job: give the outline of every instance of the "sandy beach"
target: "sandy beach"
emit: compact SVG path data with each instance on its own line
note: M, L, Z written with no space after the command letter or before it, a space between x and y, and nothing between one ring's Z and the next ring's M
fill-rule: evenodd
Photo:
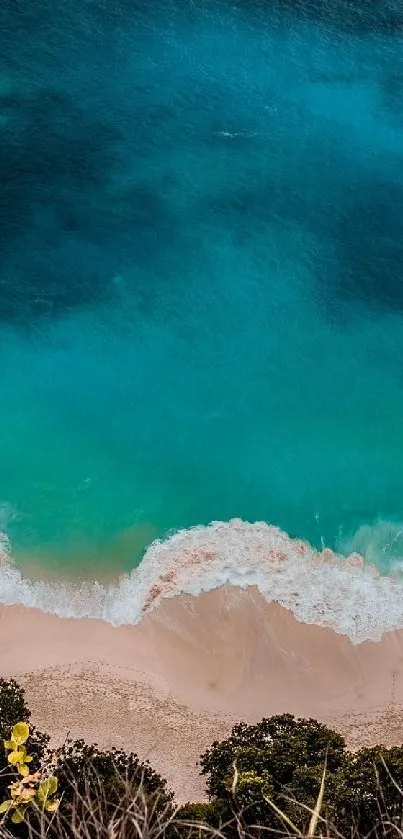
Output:
M25 686L34 724L50 733L54 743L61 743L68 734L109 747L113 745L133 749L167 778L179 802L204 798L204 783L198 772L197 758L214 739L225 737L237 720L257 721L261 716L285 712L314 717L333 725L344 734L351 748L375 743L400 744L403 740L403 630L386 633L380 641L353 644L349 638L330 629L301 623L290 611L275 603L268 604L255 588L242 589L228 586L198 596L180 595L163 601L137 625L113 627L105 621L81 618L62 618L23 606L0 606L0 676L14 676Z

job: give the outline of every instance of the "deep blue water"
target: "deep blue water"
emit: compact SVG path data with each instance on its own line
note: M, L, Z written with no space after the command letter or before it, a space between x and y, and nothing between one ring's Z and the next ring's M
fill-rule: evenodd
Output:
M200 0L134 2L127 0L3 0L0 11L0 516L17 560L94 568L110 564L132 567L149 540L172 529L234 516L267 520L298 536L333 547L349 539L362 524L403 520L403 14L400 3L389 2ZM387 569L387 552L380 546L379 561Z

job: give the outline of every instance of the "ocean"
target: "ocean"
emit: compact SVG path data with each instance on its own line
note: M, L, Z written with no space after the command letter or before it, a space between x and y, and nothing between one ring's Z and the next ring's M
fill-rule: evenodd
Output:
M330 0L130 0L3 0L0 11L0 522L5 551L23 590L25 578L107 580L138 567L156 539L193 541L191 528L219 521L266 522L318 548L360 553L384 575L399 574L403 553L403 20L399 2ZM3 579L0 600L19 599L14 585L12 598Z

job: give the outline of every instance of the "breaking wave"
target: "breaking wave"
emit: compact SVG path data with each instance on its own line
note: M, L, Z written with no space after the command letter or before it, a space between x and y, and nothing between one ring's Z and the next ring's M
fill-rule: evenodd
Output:
M386 631L403 626L403 588L398 576L380 576L375 566L366 564L363 556L354 551L346 557L327 549L318 551L303 541L291 538L284 532L263 522L249 523L236 518L228 522L217 522L180 531L165 540L155 540L147 550L140 566L120 579L119 584L53 582L28 580L13 564L6 538L1 544L0 601L4 604L21 604L66 617L86 617L102 619L114 625L135 624L162 599L182 593L196 594L228 584L239 587L256 586L268 602L275 601L290 609L299 621L329 627L348 636L356 643L367 639L376 640ZM361 545L364 555L370 546L380 542L382 529L397 534L398 526L383 523L358 532L351 543Z

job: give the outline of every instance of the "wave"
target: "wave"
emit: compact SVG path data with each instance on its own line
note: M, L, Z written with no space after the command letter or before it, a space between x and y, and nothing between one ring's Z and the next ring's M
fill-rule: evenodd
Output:
M101 619L115 625L137 623L163 599L183 593L194 595L226 585L242 587L256 586L268 602L276 601L292 611L299 621L330 627L337 632L348 635L355 644L365 640L378 640L384 632L403 626L403 586L397 577L381 576L374 566L366 564L362 555L356 552L343 556L328 549L318 551L304 541L292 538L279 529L264 522L249 523L238 519L179 531L165 540L155 540L147 550L139 567L121 578L118 584L31 581L12 562L9 545L5 537L0 544L0 601L4 604L21 604L65 617L85 617ZM371 544L370 531L358 532L356 540L364 549L380 538L379 529L384 523L373 527Z
M403 565L403 523L386 521L380 521L371 525L366 524L359 527L352 537L345 539L339 539L338 548L342 554L358 553L364 557L365 561L380 567L385 571L394 572L401 570Z

